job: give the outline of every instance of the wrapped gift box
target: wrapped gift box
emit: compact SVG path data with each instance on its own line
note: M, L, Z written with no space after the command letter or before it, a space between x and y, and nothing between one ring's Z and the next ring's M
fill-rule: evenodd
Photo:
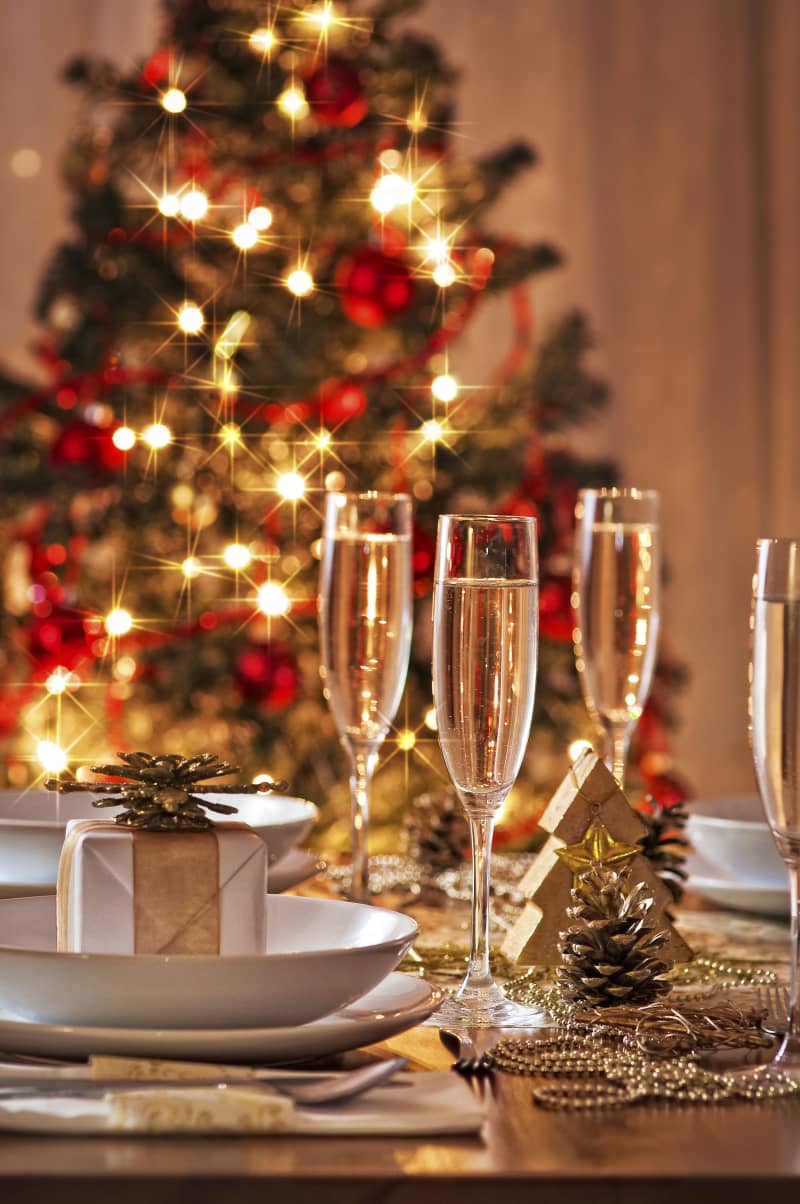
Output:
M58 945L59 951L124 954L202 954L247 955L264 953L266 948L267 849L260 837L244 823L219 823L204 831L152 832L117 825L111 821L81 820L69 822L58 873Z

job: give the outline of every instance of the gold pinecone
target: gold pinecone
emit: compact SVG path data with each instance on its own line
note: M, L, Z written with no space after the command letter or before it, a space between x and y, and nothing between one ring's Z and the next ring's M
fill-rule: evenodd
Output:
M573 906L567 909L567 916L574 922L560 937L561 964L557 970L557 983L564 996L587 1007L602 1007L623 1004L643 1005L670 991L670 984L662 978L672 966L655 955L667 939L667 931L646 922L656 898L644 882L631 883L631 866L625 866L618 873L597 864L582 875L572 889Z
M642 805L637 807L637 813L647 827L647 834L639 841L643 854L647 857L676 902L680 902L684 892L684 885L687 878L686 859L691 847L686 832L688 812L682 801L667 808L649 795Z
M454 790L446 790L441 792L420 794L412 802L411 807L404 818L404 836L407 855L425 869L433 873L456 868L462 864L470 847L469 829L465 813Z

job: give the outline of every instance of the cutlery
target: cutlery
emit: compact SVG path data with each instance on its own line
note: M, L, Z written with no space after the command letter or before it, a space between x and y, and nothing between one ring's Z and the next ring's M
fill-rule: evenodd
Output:
M762 1022L762 1029L767 1034L784 1036L788 1028L789 1006L789 992L787 987L780 985L762 987L758 989L756 998L757 1006L764 1009L766 1014Z
M386 1081L407 1065L407 1059L396 1057L324 1079L301 1084L287 1082L285 1077L274 1078L112 1079L100 1080L37 1076L33 1082L28 1078L14 1082L7 1079L0 1080L0 1101L19 1098L97 1098L109 1093L149 1090L184 1090L196 1088L238 1088L273 1091L286 1095L300 1105L323 1105L341 1102L359 1095Z
M450 1052L456 1054L456 1060L453 1067L458 1073L465 1076L491 1074L491 1068L486 1062L483 1054L479 1053L474 1041L467 1033L444 1029L439 1029L439 1036L442 1043Z

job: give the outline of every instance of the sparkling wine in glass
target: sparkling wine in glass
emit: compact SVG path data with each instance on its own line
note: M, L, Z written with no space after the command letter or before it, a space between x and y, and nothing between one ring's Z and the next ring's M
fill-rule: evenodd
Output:
M369 896L367 841L370 789L380 747L397 712L405 684L412 632L411 501L407 494L365 493L329 493L326 498L318 605L323 689L352 768L350 781L352 808L352 898L364 902Z
M751 618L750 715L751 744L760 796L774 839L790 873L792 958L791 965L790 1011L788 1030L771 1065L800 1081L800 775L797 770L800 764L800 539L762 539L757 542Z
M575 614L574 640L576 663L587 708L605 738L606 762L623 789L629 741L649 695L655 663L659 622L660 576L660 539L657 492L632 489L581 490L577 501L573 587Z
M535 520L521 517L445 515L439 519L434 592L433 683L439 745L449 774L468 816L472 845L472 938L468 972L455 997L445 1003L435 1017L436 1023L499 1027L541 1024L542 1014L510 1002L494 982L489 967L489 897L491 844L495 818L516 778L527 746L534 703L538 641L538 588Z

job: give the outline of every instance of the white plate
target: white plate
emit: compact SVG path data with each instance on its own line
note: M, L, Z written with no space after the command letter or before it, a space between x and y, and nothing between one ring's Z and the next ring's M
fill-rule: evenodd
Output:
M0 1048L12 1052L54 1057L83 1058L95 1053L228 1061L282 1062L329 1055L380 1041L421 1023L440 1005L442 995L419 977L393 972L365 996L334 1014L304 1025L279 1028L214 1029L210 1030L119 1028L51 1025L24 1021L0 1012Z
M782 887L786 878L786 869L766 820L760 800L757 795L736 795L704 800L692 800L687 830L690 842L707 867L706 876L722 880L735 880L772 888Z
M710 901L738 910L760 914L788 917L790 904L788 880L784 885L770 883L748 882L728 877L722 878L695 852L686 860L689 877L688 884L689 888Z
M71 819L112 819L115 811L93 807L93 795L81 793L60 795L45 791L18 792L6 790L0 792L0 884L42 885L54 890L60 853L67 822ZM238 807L237 813L229 818L250 824L267 844L270 864L280 859L306 836L318 817L318 807L306 800L278 794L254 795L209 794L208 799Z
M293 849L287 853L276 863L269 868L268 879L268 889L270 893L279 893L299 884L319 873L325 868L325 862L316 854L305 850Z
M386 909L349 902L267 895L267 953L253 956L179 956L56 953L56 909L54 896L0 900L0 1008L12 1014L45 1023L164 1028L177 1019L189 1028L283 1026L305 1023L340 1009L378 984L395 967L418 933L418 925L409 917Z

